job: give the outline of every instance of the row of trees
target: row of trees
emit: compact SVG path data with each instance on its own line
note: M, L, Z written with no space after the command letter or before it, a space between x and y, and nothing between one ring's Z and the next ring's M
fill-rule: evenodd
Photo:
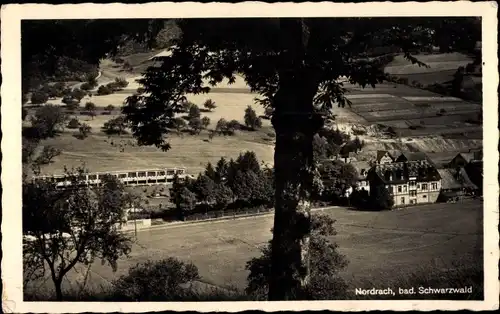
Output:
M115 81L109 83L105 85L100 85L98 89L97 90L97 95L99 96L108 95L121 90L127 87L129 83L128 82L128 81L123 78L115 78Z
M238 209L247 207L262 206L272 206L274 201L273 186L273 179L272 170L267 168L261 169L260 165L254 152L246 152L239 156L236 160L221 158L217 163L215 167L210 163L208 163L204 172L200 174L195 180L186 179L181 182L177 176L174 180L171 192L171 202L176 205L176 209L178 218L182 219L190 213L196 212L196 209L205 211L212 210L224 210L230 205Z

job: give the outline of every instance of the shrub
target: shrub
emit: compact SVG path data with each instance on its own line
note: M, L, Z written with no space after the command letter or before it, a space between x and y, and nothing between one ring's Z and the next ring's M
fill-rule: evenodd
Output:
M232 120L227 123L227 131L230 135L234 134L235 131L240 129L240 123L236 120Z
M188 120L199 118L201 117L201 112L198 106L194 104L192 104L189 109Z
M198 117L194 118L192 118L189 120L189 124L188 124L191 129L193 134L199 134L201 131L203 127L201 119Z
M96 114L96 106L95 104L91 102L87 102L84 108L93 119Z
M99 87L97 91L97 95L101 96L104 95L108 95L112 93L112 90L107 86L102 85L100 86Z
M186 292L184 285L196 280L200 279L197 267L191 263L186 263L175 258L169 258L158 261L148 261L144 263L140 263L130 268L128 274L121 277L113 283L117 300L139 301L157 301L180 300Z
M54 136L58 129L63 126L67 119L67 117L60 106L50 105L52 104L47 104L36 111L34 115L31 116L31 121L32 127L35 131L38 137L43 138Z
M217 107L214 101L210 99L208 99L204 102L203 107L210 111L211 111Z
M91 131L91 127L87 124L83 123L79 128L79 135L81 139L82 139L86 138Z
M42 151L40 155L35 162L35 163L40 164L48 164L52 162L53 158L60 155L61 154L61 150L54 147L50 145L46 145L48 146L44 146Z
M202 127L205 129L210 125L210 118L205 116L205 118L204 116L201 120Z
M176 132L181 132L187 125L185 120L181 118L174 118L173 120L172 118L171 127L176 130L178 131Z
M81 89L85 91L91 91L89 90L93 89L93 85L92 87L91 84L87 82L86 82L81 85Z
M75 89L74 88L71 94L72 98L73 98L79 101L87 94L86 92L78 88Z
M333 225L335 221L327 215L315 215L311 217L310 258L310 276L309 283L303 291L295 290L295 299L331 300L344 298L347 291L347 285L339 274L348 264L347 258L338 251L338 246L335 242L331 242L330 239L337 234ZM246 268L249 272L247 279L248 285L245 292L259 300L264 300L267 298L269 277L271 272L271 256L272 244L270 240L268 244L262 251L262 255L247 262Z
M245 111L244 119L245 123L246 126L251 129L254 130L258 129L262 127L262 123L261 119L257 115L253 108L250 106L248 106Z
M181 112L185 113L189 113L190 109L193 105L196 105L193 103L188 101L184 101L181 106L182 106L181 111Z
M139 87L139 89L138 87L136 91L137 93L138 94L142 94L146 91L145 90L143 87Z
M40 91L36 91L32 93L31 98L31 103L34 104L44 104L48 101L49 97L47 93Z
M113 111L115 108L114 106L110 104L111 105L106 106L104 109L109 112Z
M105 123L104 124L102 128L105 133L108 134L125 134L126 122L124 117L123 116L119 116L119 117L110 120Z
M375 188L370 191L370 204L369 209L376 210L384 210L392 208L394 205L394 201L392 196L388 189L384 186L376 186Z
M106 86L111 92L112 93L116 91L118 91L122 89L117 82L111 82L106 85Z
M114 82L117 87L122 89L123 88L127 87L129 83L128 82L126 79L122 78L115 78L115 82Z
M73 118L68 122L67 127L71 129L76 129L80 127L80 123L77 118Z

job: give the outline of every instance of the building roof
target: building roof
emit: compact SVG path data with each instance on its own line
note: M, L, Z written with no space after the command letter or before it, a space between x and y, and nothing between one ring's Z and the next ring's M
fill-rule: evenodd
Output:
M388 164L380 164L375 166L371 172L376 174L384 183L396 183L408 181L410 177L416 177L418 181L436 181L440 179L440 175L434 165L430 162L426 160L418 160L420 161L400 162L396 162Z
M463 157L467 162L469 162L473 160L474 160L474 153L470 152L460 152L462 153L458 153L455 157L455 158L459 156Z
M379 150L377 151L376 160L377 162L381 162L380 161L383 157L387 155L393 159L395 158L387 151L383 150Z
M443 190L455 190L464 188L468 188L477 189L477 186L471 181L466 172L463 168L458 171L455 169L451 169L439 169L438 171L442 179L441 185Z
M430 161L428 157L425 153L421 152L401 152L401 155L398 156L397 160L406 161L416 161L425 160Z

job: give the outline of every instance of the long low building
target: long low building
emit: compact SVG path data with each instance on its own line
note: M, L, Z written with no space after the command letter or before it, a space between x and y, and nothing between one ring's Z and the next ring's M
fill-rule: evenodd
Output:
M83 182L90 185L94 185L98 186L101 182L101 178L106 175L116 176L124 185L136 186L139 185L153 185L162 184L167 185L172 183L176 174L181 179L188 177L192 178L192 176L186 173L186 168L165 168L163 169L133 170L106 172L96 172L84 174ZM47 180L56 183L58 187L70 186L71 182L67 175L54 175L50 176L40 176L33 178L36 180Z

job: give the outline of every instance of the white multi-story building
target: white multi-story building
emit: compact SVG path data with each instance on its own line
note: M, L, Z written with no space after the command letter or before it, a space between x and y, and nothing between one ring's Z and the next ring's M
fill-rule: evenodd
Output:
M97 186L101 184L101 178L105 175L109 175L114 176L120 180L125 185L135 186L140 185L153 185L162 184L167 185L172 184L173 180L176 174L181 179L188 177L193 178L191 175L187 174L185 168L165 168L163 169L135 170L131 170L107 172L101 172L87 173L83 175L82 181L87 184ZM70 186L71 180L66 175L53 175L51 176L40 176L33 178L36 180L48 180L56 183L58 187Z

